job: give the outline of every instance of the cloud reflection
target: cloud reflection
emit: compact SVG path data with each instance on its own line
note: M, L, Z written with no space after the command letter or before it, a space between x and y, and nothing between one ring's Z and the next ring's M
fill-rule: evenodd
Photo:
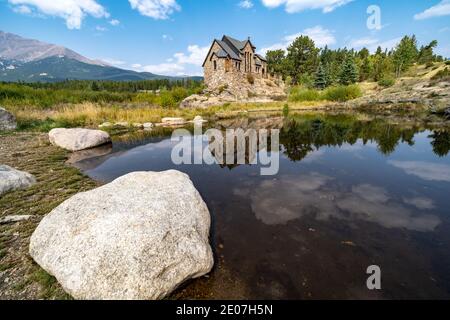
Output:
M407 174L416 176L424 180L431 181L439 181L450 182L450 166L446 165L429 162L411 161L396 161L392 160L387 162L393 166L403 170Z
M282 176L278 179L261 181L252 187L247 186L241 189L235 189L233 194L249 197L251 201L251 207L257 218L266 224L271 225L285 224L291 221L299 219L308 214L314 214L317 220L327 220L331 218L348 221L359 220L375 223L386 228L401 228L423 232L432 231L440 224L440 220L437 216L429 214L414 214L403 203L399 203L390 198L386 190L382 188L368 184L355 185L350 190L339 187L333 183L333 178L317 173L311 173L294 177L288 176ZM416 201L415 203L424 205L425 201L421 203Z

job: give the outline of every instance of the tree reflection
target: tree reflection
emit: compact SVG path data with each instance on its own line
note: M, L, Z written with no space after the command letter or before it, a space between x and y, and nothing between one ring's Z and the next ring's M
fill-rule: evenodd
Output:
M434 153L439 156L442 157L446 156L450 151L450 132L446 131L434 131L432 135L429 136L429 138L434 140L430 143L432 144Z
M311 152L325 146L341 146L345 144L355 145L359 139L365 145L370 142L375 143L379 151L384 155L391 155L401 143L406 143L411 146L415 145L414 136L425 129L414 125L408 127L403 125L390 123L385 119L377 118L373 120L358 120L355 115L342 115L304 115L295 117L286 118L285 122L280 134L280 141L284 148L284 153L293 161L301 161ZM450 148L450 133L447 131L436 131L429 137L433 139L431 143L436 154L442 157L448 155Z

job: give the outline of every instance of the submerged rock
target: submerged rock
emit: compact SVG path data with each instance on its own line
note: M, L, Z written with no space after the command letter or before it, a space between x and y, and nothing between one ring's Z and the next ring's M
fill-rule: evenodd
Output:
M20 171L8 166L4 165L0 165L0 196L5 193L8 192L20 189L25 189L31 186L37 182L34 176L26 172Z
M54 129L49 132L49 139L52 144L60 147L70 151L79 151L92 148L106 144L112 142L108 133L100 130L82 129L78 128L76 129Z
M15 118L11 113L4 109L5 108L0 107L0 131L15 130L17 126L16 120Z
M30 254L38 264L57 279L67 292L77 299L163 299L186 280L206 275L213 267L213 255L209 244L210 214L205 203L187 175L174 170L163 172L136 172L123 176L108 184L91 191L78 194L63 203L44 218L32 236L30 244Z

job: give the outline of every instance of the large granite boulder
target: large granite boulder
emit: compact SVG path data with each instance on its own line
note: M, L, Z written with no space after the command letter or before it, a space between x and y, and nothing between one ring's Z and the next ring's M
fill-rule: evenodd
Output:
M71 129L57 128L59 129L54 129L49 132L49 139L52 144L60 147L70 151L78 151L92 148L106 144L111 142L111 138L107 132L99 130L83 129L79 128Z
M25 189L31 186L36 183L36 179L30 174L26 172L20 171L6 165L0 165L0 196L5 193L8 192L20 189Z
M209 244L210 214L205 203L187 175L174 170L159 173L153 172L136 172L123 176L108 184L91 191L75 195L55 209L43 219L31 238L30 247L30 254L38 264L55 277L67 292L77 299L131 299L136 300L161 299L165 297L186 280L199 277L208 273L213 265L213 255Z
M15 118L11 113L4 109L5 108L0 107L0 131L15 130L17 126L16 120Z

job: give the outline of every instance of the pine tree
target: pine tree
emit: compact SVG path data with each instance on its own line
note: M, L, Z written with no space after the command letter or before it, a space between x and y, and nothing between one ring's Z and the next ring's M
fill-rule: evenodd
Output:
M323 67L322 63L320 63L315 76L315 87L320 89L324 89L325 88L329 85L329 81L327 72L325 68Z
M357 82L359 78L359 73L356 65L352 56L350 55L349 55L346 60L341 70L341 75L340 73L339 82L340 84L345 85L353 84Z

